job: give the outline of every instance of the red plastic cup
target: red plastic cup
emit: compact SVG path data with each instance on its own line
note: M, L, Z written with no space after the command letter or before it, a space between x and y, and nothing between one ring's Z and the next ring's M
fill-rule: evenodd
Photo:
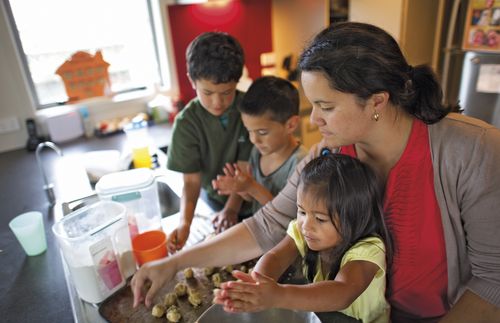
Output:
M167 236L163 231L157 230L143 232L132 239L132 244L133 252L137 263L140 266L147 262L163 258L167 256Z

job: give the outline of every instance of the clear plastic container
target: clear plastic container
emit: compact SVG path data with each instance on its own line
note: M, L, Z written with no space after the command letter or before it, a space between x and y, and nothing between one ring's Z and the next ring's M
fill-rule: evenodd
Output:
M61 220L53 225L52 229L57 238L70 272L71 277L80 298L91 303L99 303L125 285L125 281L122 271L128 270L124 267L124 260L132 254L125 215L126 211L125 207L119 203L108 201L101 201L72 212Z
M122 203L127 209L127 215L130 234L131 238L135 237L137 234L152 230L161 230L161 213L157 186L152 169L140 168L125 171L117 172L105 175L96 183L96 192L101 200L109 200Z

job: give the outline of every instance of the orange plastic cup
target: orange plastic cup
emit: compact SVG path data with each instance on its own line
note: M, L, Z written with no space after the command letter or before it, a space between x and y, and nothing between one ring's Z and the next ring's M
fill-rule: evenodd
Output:
M157 230L143 232L132 239L132 244L133 252L137 263L140 266L147 262L163 258L167 256L167 236L163 231Z

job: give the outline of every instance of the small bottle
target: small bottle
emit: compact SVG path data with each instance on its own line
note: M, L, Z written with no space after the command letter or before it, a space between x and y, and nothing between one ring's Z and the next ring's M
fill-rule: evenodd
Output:
M88 138L92 137L94 133L94 129L91 120L90 120L88 107L84 106L83 106L79 108L79 112L82 120L82 123L85 135Z

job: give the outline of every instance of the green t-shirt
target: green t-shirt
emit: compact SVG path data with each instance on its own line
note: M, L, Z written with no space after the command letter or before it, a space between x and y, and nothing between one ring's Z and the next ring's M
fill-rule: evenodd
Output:
M201 104L198 98L191 100L175 119L171 143L168 149L168 158L167 167L172 170L184 173L192 173L201 172L202 182L202 187L207 193L210 198L222 204L226 202L227 196L218 195L211 186L211 182L218 174L222 174L225 163L233 163L237 161L248 161L252 146L247 131L242 123L240 113L237 107L243 96L242 92L237 91L234 101L224 114L227 118L227 126L223 126L219 117L210 114Z

